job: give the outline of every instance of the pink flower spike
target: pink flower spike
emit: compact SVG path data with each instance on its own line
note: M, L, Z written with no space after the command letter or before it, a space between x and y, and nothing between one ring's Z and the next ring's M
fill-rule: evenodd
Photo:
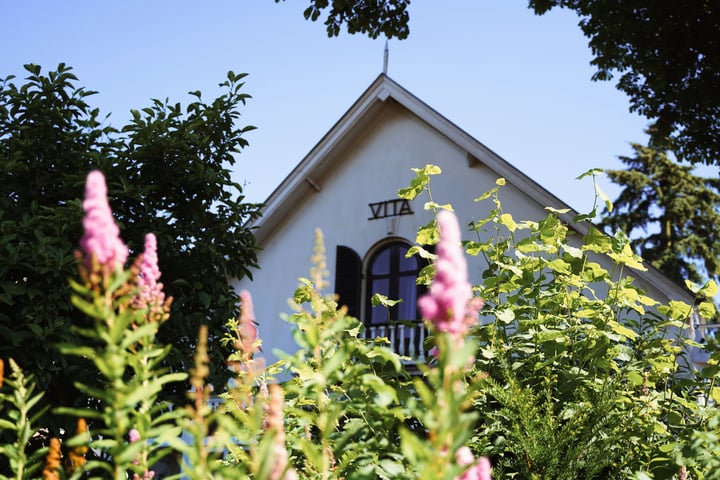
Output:
M142 476L141 476L136 473L133 476L133 480L151 480L154 478L155 472L151 470L148 470L144 472Z
M241 314L241 323L251 323L255 321L254 310L252 300L252 296L248 290L242 290L239 295L240 297L242 311Z
M250 292L246 290L240 291L241 309L241 313L239 319L237 330L239 341L236 347L249 358L259 349L258 336L258 332L256 327L252 299Z
M144 308L148 307L153 308L161 307L166 299L162 289L163 284L158 282L161 275L158 264L157 247L157 243L156 236L152 233L147 233L145 238L143 259L140 268L140 273L137 280L139 291L136 301L137 308Z
M86 266L91 267L91 257L95 257L100 265L112 269L124 266L128 256L128 249L119 236L119 229L114 221L108 202L105 178L101 172L96 170L89 173L86 179L85 197L83 203L83 207L85 214L83 221L84 235L80 241L80 245L86 260Z
M464 446L456 451L456 458L458 465L463 466L474 464L459 477L456 477L456 480L491 480L491 465L487 457L483 457L479 458L476 463L474 456L468 447Z
M491 473L491 465L490 460L486 457L481 457L475 467L477 472L477 476L478 480L492 480Z
M461 466L466 466L472 464L475 460L474 456L470 449L466 446L463 446L458 449L456 453L456 457L457 463Z
M482 303L475 302L471 303L472 288L467 279L467 267L461 243L460 231L457 219L451 211L442 210L438 215L437 221L440 234L440 240L436 248L437 258L435 265L436 273L428 293L419 299L418 306L424 318L432 323L437 331L452 334L460 343L465 336L471 323L467 319L476 316L477 310L473 310Z
M137 429L131 429L128 434L128 438L131 443L132 443L136 442L140 440L140 435Z

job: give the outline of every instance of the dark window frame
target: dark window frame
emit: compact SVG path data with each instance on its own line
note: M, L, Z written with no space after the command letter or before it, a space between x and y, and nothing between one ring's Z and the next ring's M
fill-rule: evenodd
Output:
M394 239L389 241L385 241L373 248L368 258L365 269L365 311L364 320L366 325L386 325L390 322L408 321L415 323L420 320L419 314L416 303L420 295L424 292L425 288L416 284L417 276L423 266L416 256L405 258L405 254L411 246L408 242L400 239ZM402 303L391 307L386 311L385 307L371 307L371 297L376 293L381 293L392 300L403 299ZM415 297L411 299L403 298L402 291L402 281L410 279L415 287ZM387 253L386 267L379 271L377 262ZM400 318L400 312L409 308L413 314L406 316L412 318ZM376 288L377 283L387 281L387 289ZM414 264L412 268L408 268L410 261Z

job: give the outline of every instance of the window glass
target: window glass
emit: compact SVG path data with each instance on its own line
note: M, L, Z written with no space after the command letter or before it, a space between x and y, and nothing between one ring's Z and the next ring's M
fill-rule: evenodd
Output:
M391 249L385 249L378 253L373 261L371 270L373 275L385 275L390 273L390 265Z
M416 320L417 312L416 306L417 302L417 288L415 275L410 276L403 276L399 278L399 298L404 299L398 306L398 320Z
M393 298L390 295L390 278L381 278L379 279L375 279L371 282L370 289L370 297L376 293L382 294L389 298ZM370 313L370 324L385 324L388 320L388 316L387 309L383 306L372 307L369 303Z
M408 249L406 246L402 246L398 251L399 255L399 271L402 273L410 273L416 275L418 270L417 265L417 257L413 256L407 259L406 256Z
M420 288L416 285L416 278L420 266L417 257L404 258L410 246L403 242L396 241L385 245L372 256L367 267L366 284L367 290L366 307L366 322L372 325L388 323L388 318L391 323L398 320L409 321L418 320L416 304ZM375 293L379 293L393 300L402 299L401 303L389 308L371 306L370 299Z

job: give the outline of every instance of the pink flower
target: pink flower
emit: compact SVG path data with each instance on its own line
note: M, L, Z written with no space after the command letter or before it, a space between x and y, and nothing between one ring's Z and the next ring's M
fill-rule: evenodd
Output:
M489 461L486 457L482 457L475 462L474 456L468 447L462 446L456 453L456 459L458 464L461 466L473 465L459 477L456 477L456 480L491 480L491 466Z
M292 468L288 468L289 455L286 449L285 442L284 422L283 418L284 396L282 389L283 388L276 384L269 385L270 399L267 411L265 425L266 431L275 431L275 442L273 450L273 464L268 477L271 480L297 480L297 474Z
M136 473L133 474L133 480L151 480L154 478L155 472L151 470L146 470L142 475L142 476ZM128 433L128 438L131 443L134 443L140 440L140 434L137 429L131 429ZM140 462L136 458L133 463L137 465Z
M133 480L151 480L154 478L155 472L151 470L146 470L143 474L142 476L138 475L137 473L133 474Z
M471 302L472 288L467 279L467 268L461 243L459 225L454 214L443 209L438 215L437 221L440 233L440 240L436 248L437 258L435 265L436 273L428 293L419 299L418 306L424 318L432 323L439 332L449 333L461 341L467 333L470 325L476 321L476 313L482 305L481 300L477 299Z
M128 249L119 237L119 229L114 220L107 199L107 190L103 174L99 171L93 171L88 174L86 181L85 197L83 203L83 207L85 214L83 221L84 234L79 244L85 256L87 267L91 267L91 260L94 256L98 263L102 266L112 269L123 267L128 256Z
M149 233L145 236L144 251L143 258L140 269L140 273L137 281L139 292L135 300L135 305L139 308L144 308L149 307L153 309L161 308L165 300L165 296L162 289L164 284L157 282L161 275L158 265L157 248L157 242L154 234Z
M475 461L474 456L470 449L466 446L462 446L457 450L456 455L456 460L459 465L464 466L471 464Z
M255 325L255 318L251 294L246 290L240 291L241 308L241 312L238 323L237 330L238 341L235 346L242 353L244 358L249 359L259 350L259 343L257 327Z

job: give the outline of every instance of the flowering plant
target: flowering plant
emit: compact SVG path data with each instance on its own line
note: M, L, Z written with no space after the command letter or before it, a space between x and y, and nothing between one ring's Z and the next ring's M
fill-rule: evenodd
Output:
M710 302L699 300L695 307L676 300L662 305L638 287L629 272L646 268L622 231L609 238L590 225L584 239L569 239L570 228L559 220L560 211L548 209L548 215L538 221L518 221L504 211L500 197L506 181L498 179L496 186L475 200L492 203L487 216L469 224L470 239L463 242L466 254L480 257L487 264L480 283L474 287L484 300L481 324L471 329L476 347L474 363L465 373L475 394L470 398L476 416L469 447L490 457L496 478L594 479L599 478L718 478L710 452L720 453L714 440L701 449L699 438L713 439L720 435L714 402L720 400L717 380L719 354L712 341L702 345L694 340L694 326L699 314L711 318L716 310ZM431 176L441 173L439 168L429 164L416 172L410 187L400 190L400 195L408 199L428 193ZM435 221L419 231L417 252L429 254L422 246L433 242L444 224L439 213ZM710 281L705 286L687 285L701 299L715 296L718 288ZM709 353L709 364L700 370L693 367L689 358L690 351ZM453 324L440 319L442 330L465 327L455 319ZM429 198L426 206L437 211L449 208ZM576 222L583 222L595 215L578 215ZM603 255L612 269L608 270L598 260ZM435 303L426 312L434 316Z
M431 332L434 355L430 363L417 365L421 375L411 375L383 338L363 339L361 322L348 316L332 295L323 294L327 272L322 237L318 231L310 278L302 279L293 297L295 313L288 317L299 349L267 367L257 356L260 346L250 293L241 291L240 317L229 321L225 332L211 332L200 326L190 373L167 371L162 362L172 348L156 341L172 300L163 294L155 237L147 233L144 252L127 266L129 255L109 209L102 173L91 172L86 187L84 234L78 254L80 279L72 282L74 304L92 320L91 327L74 329L79 342L61 346L62 353L88 358L106 388L75 385L95 402L85 408L57 409L78 418L75 434L63 439L47 438L42 449L28 447L43 435L35 408L41 395L12 359L4 387L0 368L0 428L7 442L0 444L0 478L78 478L153 479L159 478L288 480L301 479L409 479L489 480L491 471L496 478L716 478L720 418L710 402L720 400L716 379L719 353L711 354L706 369L694 374L680 369L687 348L698 347L681 335L692 309L678 302L660 306L620 274L618 280L589 258L587 253L606 254L621 268L642 268L620 235L609 242L591 231L582 248L567 245L565 228L553 213L541 222L517 222L501 210L497 187L484 196L496 205L489 218L471 225L476 232L495 224L493 241L462 241L460 227L449 205L428 204L438 215L419 232L416 254L428 243L437 243L429 290L417 304ZM208 351L223 336L236 351L227 361L235 375L218 405L210 396ZM158 401L158 392L169 383L188 381L188 403L172 405ZM483 284L473 287L467 279L466 254L485 256L489 266ZM416 171L418 178L401 194L414 197L428 190L429 177L440 170L431 166ZM607 297L595 291L598 281L609 287ZM713 286L696 287L700 294L711 294ZM517 241L513 232L522 230L527 234Z

